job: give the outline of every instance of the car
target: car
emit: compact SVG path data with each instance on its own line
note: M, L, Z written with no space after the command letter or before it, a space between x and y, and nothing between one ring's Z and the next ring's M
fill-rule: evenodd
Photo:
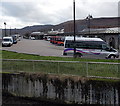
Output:
M35 40L35 37L30 37L31 40Z
M13 40L13 44L17 44L17 42L18 36L16 35L12 35Z
M8 47L12 46L13 42L13 38L11 37L3 37L2 40L2 47L5 47L3 46L7 47L10 46Z

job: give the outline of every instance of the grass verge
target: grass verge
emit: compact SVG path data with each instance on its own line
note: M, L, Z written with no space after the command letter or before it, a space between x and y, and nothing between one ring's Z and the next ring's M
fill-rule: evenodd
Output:
M64 61L62 62L51 62L43 61L39 62L27 61L3 61L2 64L2 68L3 72L21 72L19 71L27 72L44 73L64 74L70 75L87 76L96 76L107 77L111 77L120 78L119 73L119 66L115 64L96 64L92 63L88 64L82 62L114 62L118 63L119 62L118 60L108 59L91 59L79 58L63 57L45 56L32 55L28 54L19 53L7 51L2 51L2 58L5 59L19 59L36 60L47 60ZM75 63L63 62L66 61L80 61L80 63Z
M49 60L64 61L76 61L91 62L114 62L118 63L119 62L120 64L120 60L110 59L93 59L79 58L66 57L62 57L48 56L41 56L29 54L19 53L8 51L4 51L0 52L2 56L0 57L3 59L21 59L36 60Z

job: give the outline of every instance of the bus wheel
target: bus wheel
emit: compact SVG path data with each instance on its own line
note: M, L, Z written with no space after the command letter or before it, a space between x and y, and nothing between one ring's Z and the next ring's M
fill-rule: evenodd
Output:
M76 53L75 55L75 59L76 58L82 57L82 54L78 53Z
M109 58L111 59L115 59L115 56L114 55L110 55Z
M67 53L63 53L63 55L67 55Z

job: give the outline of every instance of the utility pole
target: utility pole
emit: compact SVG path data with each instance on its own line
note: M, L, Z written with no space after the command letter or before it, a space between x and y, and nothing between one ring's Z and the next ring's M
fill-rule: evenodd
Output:
M11 35L11 26L10 28L10 37Z
M76 54L76 42L75 44L76 40L75 38L76 34L76 30L75 17L75 0L73 0L73 12L74 24L74 57L77 57L75 56Z

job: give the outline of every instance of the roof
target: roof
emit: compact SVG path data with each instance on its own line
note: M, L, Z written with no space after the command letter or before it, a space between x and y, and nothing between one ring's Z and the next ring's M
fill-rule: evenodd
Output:
M117 27L113 28L107 28L106 32L109 33L120 33L120 27Z
M12 37L3 37L3 39L12 39Z
M32 32L31 35L43 35L43 33L41 32Z
M100 38L92 38L80 37L75 37L75 40L86 41L104 41ZM74 37L65 37L65 40L74 40Z
M96 29L92 28L88 29L87 27L87 29L83 29L83 30L79 32L84 33L90 33L88 32L93 33L120 33L120 27L116 27L112 28L98 28Z

